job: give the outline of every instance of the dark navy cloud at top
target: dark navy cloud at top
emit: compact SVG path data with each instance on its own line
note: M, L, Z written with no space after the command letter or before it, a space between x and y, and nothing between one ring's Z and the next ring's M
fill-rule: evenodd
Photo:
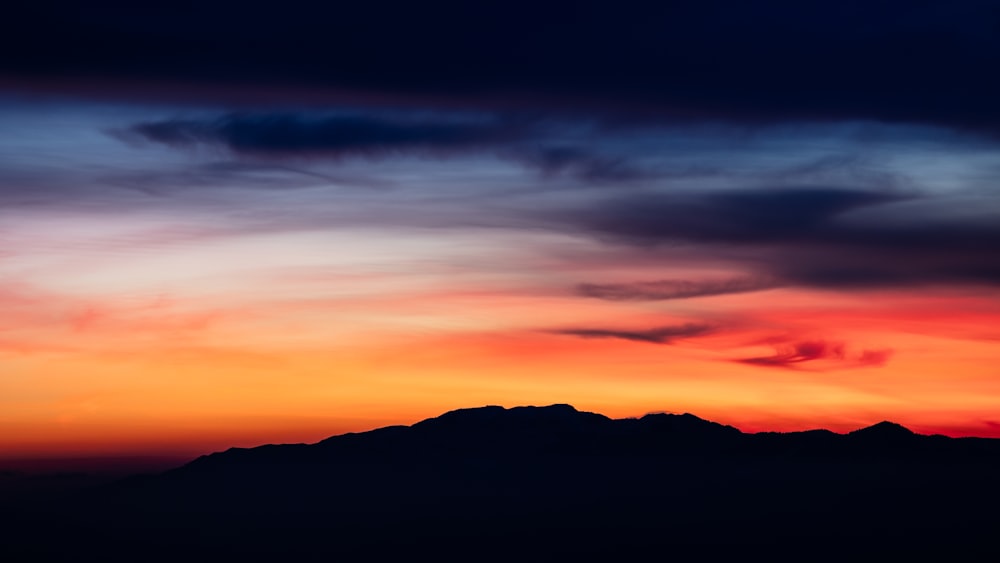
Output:
M382 100L435 100L448 104L516 104L564 110L581 107L678 119L718 119L738 121L857 119L922 122L996 134L1000 125L1000 77L1000 5L993 1L959 0L945 3L892 0L798 2L792 0L672 2L608 1L584 2L398 2L315 3L292 0L281 4L225 1L207 4L106 2L70 3L34 3L13 8L0 35L0 79L20 87L86 88L113 97L120 83L178 83L227 88L232 92L290 87L370 92Z

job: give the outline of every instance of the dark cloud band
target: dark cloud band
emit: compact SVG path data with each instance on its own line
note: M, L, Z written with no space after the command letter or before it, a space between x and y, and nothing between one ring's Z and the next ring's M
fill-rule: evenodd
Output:
M599 284L585 283L577 286L578 293L583 296L612 301L656 301L692 298L758 291L780 287L780 283L772 279L760 277L736 277L727 279L709 280L664 280L617 284Z
M808 188L749 189L692 193L641 193L611 199L556 219L570 223L575 229L610 242L653 249L686 245L707 256L725 256L785 285L829 287L867 287L920 285L942 283L1000 284L1000 225L988 206L997 204L992 198L968 203L958 199L930 201L920 196L879 191L828 187ZM620 287L582 286L583 293L607 298L634 299L685 293L684 284L664 287ZM916 203L933 211L923 214L912 212ZM741 282L733 282L732 289L739 290ZM707 287L706 291L727 289ZM692 285L691 294L700 290Z
M340 155L372 155L395 151L434 150L468 150L484 144L501 144L526 137L528 129L510 121L476 122L451 122L444 120L393 119L368 115L356 116L305 117L292 114L231 114L212 120L168 120L136 124L123 133L155 142L175 146L209 144L222 145L237 153L307 156L311 154Z
M371 99L399 103L417 98L444 104L514 105L633 114L651 118L740 121L869 119L889 122L912 121L997 133L1000 129L1000 78L990 70L1000 65L1000 6L990 0L953 0L947 3L894 0L800 2L796 0L660 2L642 0L538 3L519 0L470 4L453 0L418 5L400 0L326 4L296 0L268 9L228 0L194 10L178 9L175 3L146 2L141 10L126 1L20 3L6 19L15 23L0 34L0 76L8 82L66 92L76 88L107 95L161 95L158 91L122 88L122 83L174 83L181 92L225 90L228 98L289 88L300 101L331 91L368 92Z
M642 330L621 330L597 328L577 328L553 330L552 333L585 338L610 339L617 339L658 344L669 344L676 340L707 335L715 331L715 327L705 324L688 323L686 324L660 327Z

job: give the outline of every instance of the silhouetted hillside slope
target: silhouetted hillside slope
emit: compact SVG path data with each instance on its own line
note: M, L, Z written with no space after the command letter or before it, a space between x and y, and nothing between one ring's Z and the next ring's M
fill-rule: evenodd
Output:
M316 444L273 445L215 453L159 476L133 479L90 491L56 505L23 507L7 529L17 532L5 545L15 559L114 560L382 560L393 558L480 560L615 560L643 556L719 559L759 556L772 560L874 560L936 557L952 560L998 560L1000 552L993 538L998 528L1000 441L921 436L888 421L844 435L823 431L749 434L690 415L651 414L638 419L616 420L565 406L461 409L416 424L332 437Z

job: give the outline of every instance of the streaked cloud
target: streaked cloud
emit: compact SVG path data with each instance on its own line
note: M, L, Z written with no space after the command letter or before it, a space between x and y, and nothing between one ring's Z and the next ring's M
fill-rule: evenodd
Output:
M735 361L746 364L764 367L795 369L842 369L864 367L876 367L884 365L891 357L894 352L890 349L865 349L855 354L849 354L846 343L836 341L818 340L801 340L776 344L774 355L744 358Z
M552 333L584 338L603 339L617 339L656 344L670 344L677 340L697 337L707 335L718 329L712 325L692 323L678 325L664 326L647 329L633 330L626 330L599 328L572 328L552 330Z
M582 296L613 301L658 301L693 298L759 291L780 287L780 283L772 279L761 277L745 276L720 279L688 280L662 280L626 283L604 284L583 283L577 286L577 292Z

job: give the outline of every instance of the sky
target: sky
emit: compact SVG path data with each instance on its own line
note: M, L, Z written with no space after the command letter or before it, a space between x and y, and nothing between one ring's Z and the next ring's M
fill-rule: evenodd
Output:
M271 442L312 442L334 434L409 423L460 407L565 403L614 417L683 411L750 431L827 428L844 433L888 418L921 433L1000 437L1000 77L1000 7L988 1L657 2L374 2L319 6L294 0L281 3L39 3L15 8L0 39L0 187L0 457L191 454Z

